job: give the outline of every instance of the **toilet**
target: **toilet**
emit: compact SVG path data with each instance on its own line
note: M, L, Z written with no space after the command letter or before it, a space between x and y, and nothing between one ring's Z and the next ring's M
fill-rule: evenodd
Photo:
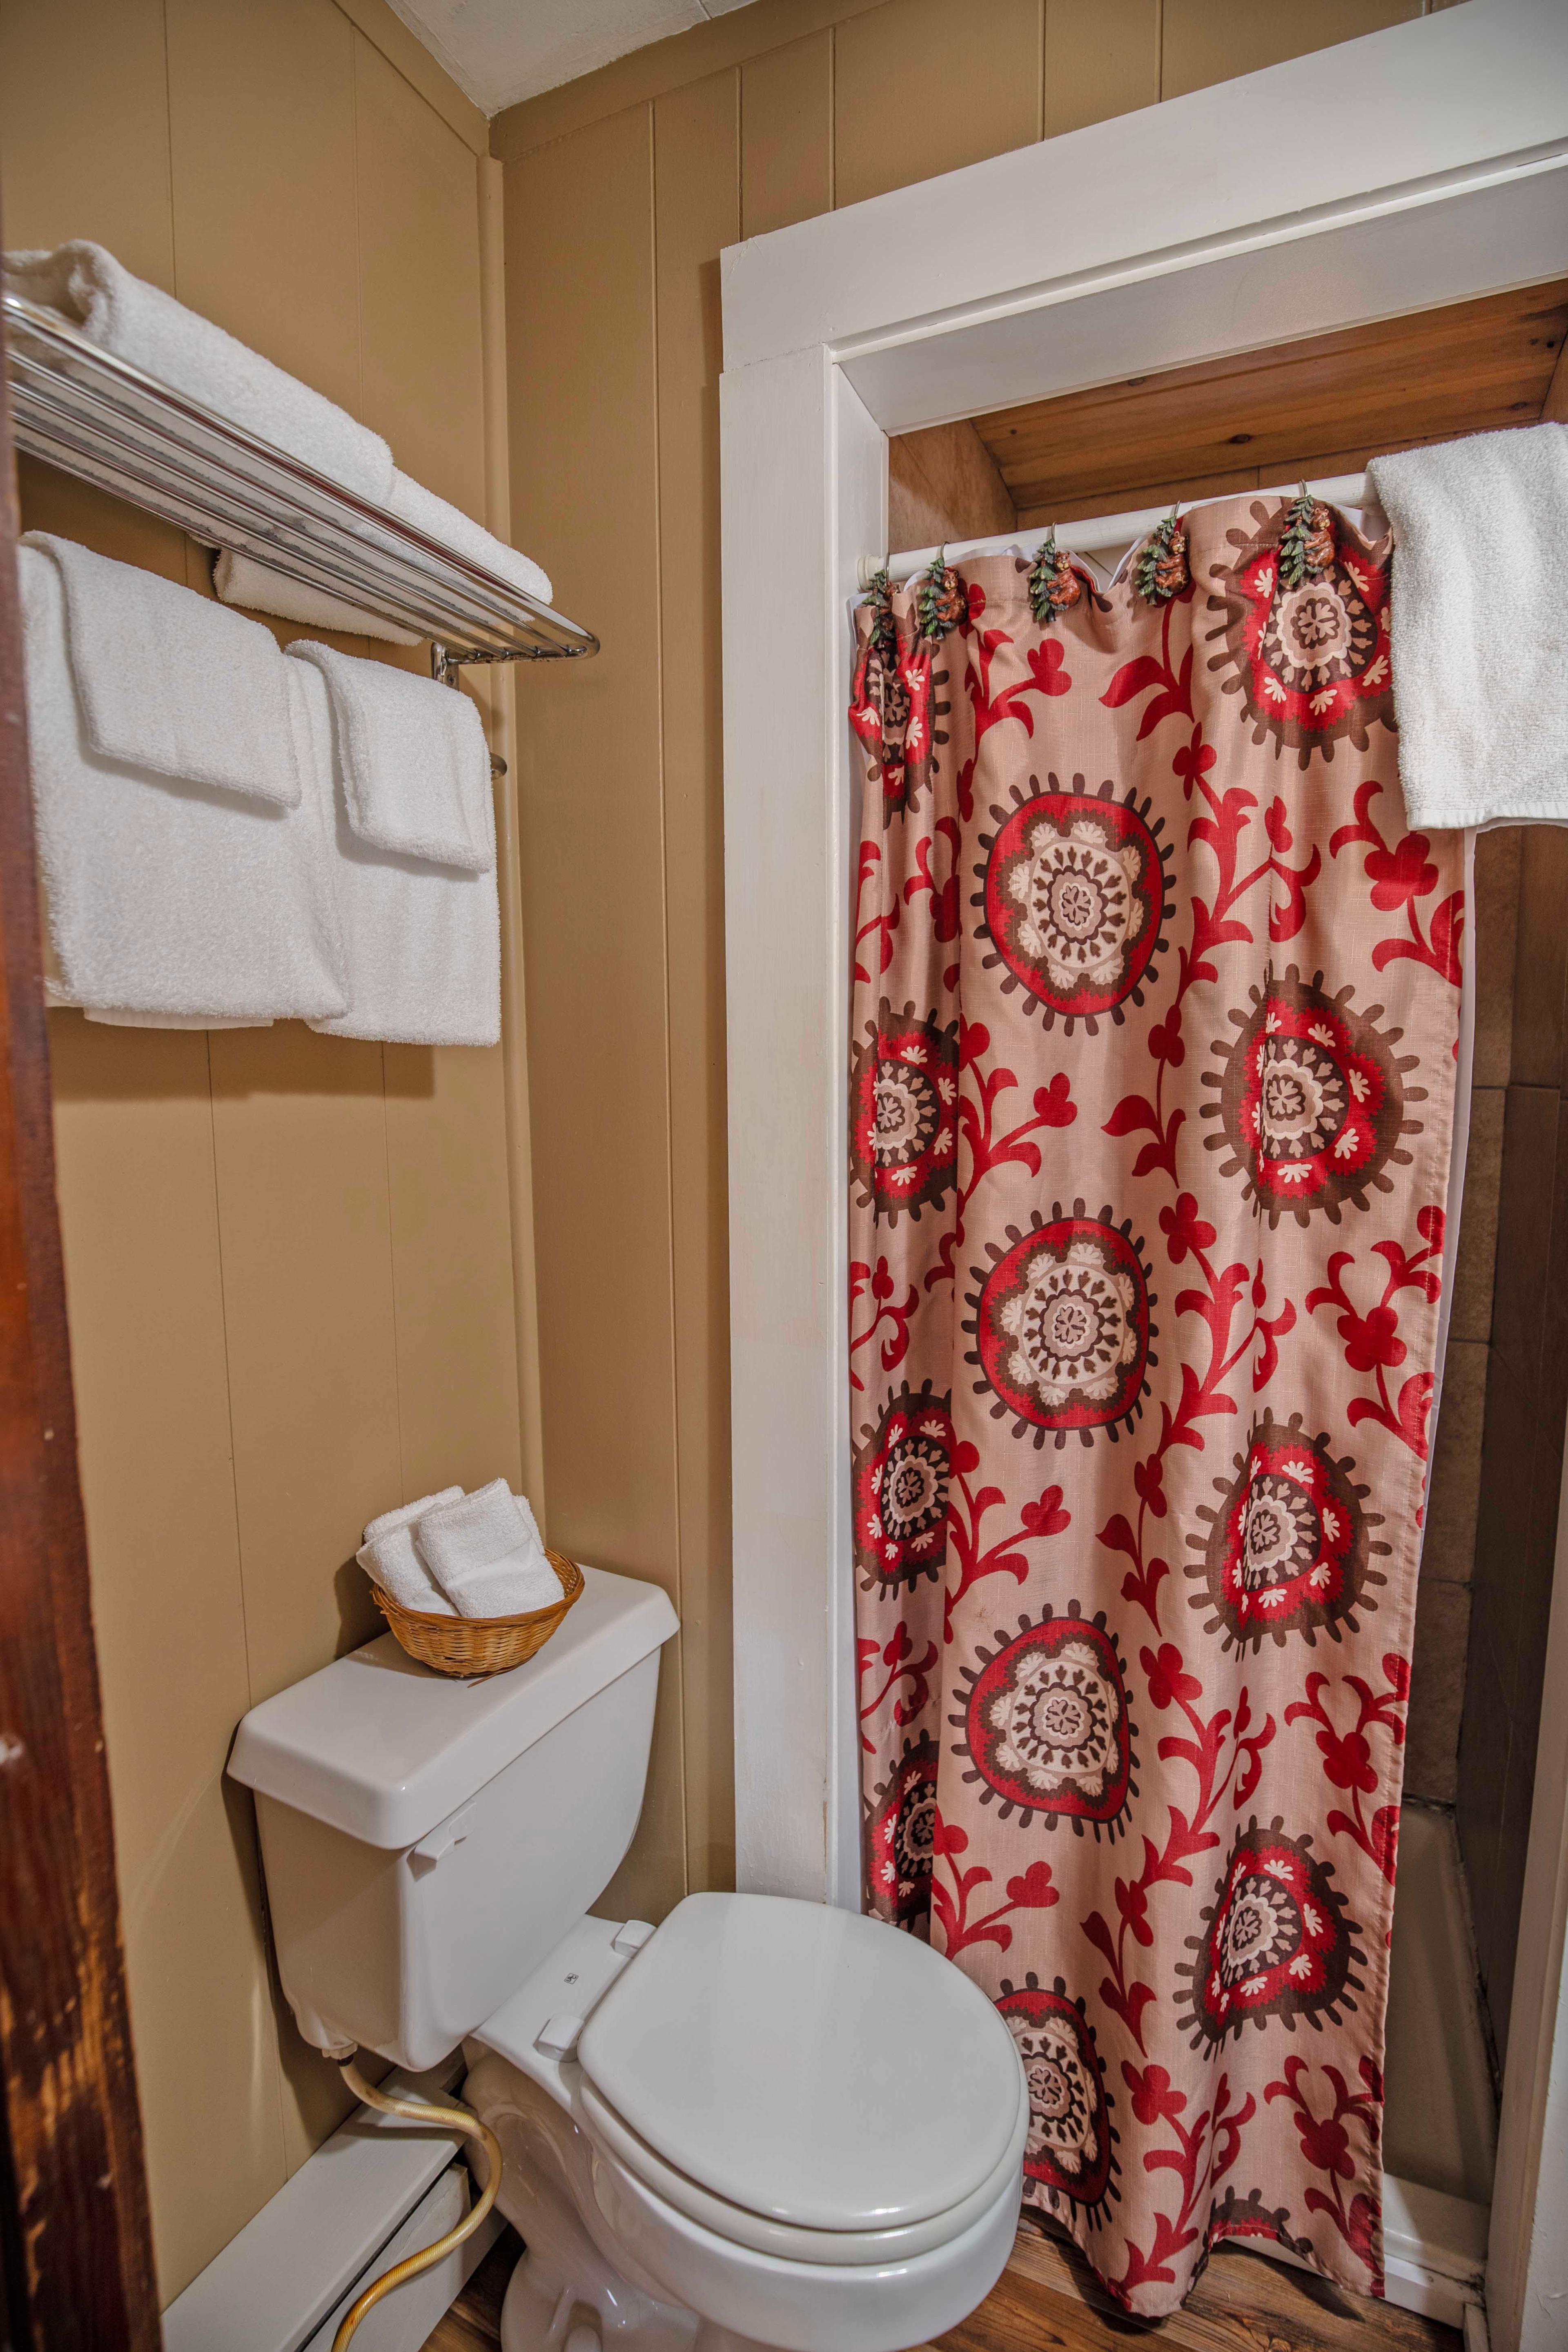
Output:
M525 2240L502 2309L503 2352L899 2352L950 2329L984 2298L1007 2262L1016 2226L1030 2105L1015 2040L984 1995L941 1956L887 1925L789 1897L709 1893L687 1896L658 1927L590 1914L631 1843L647 1780L661 1649L678 1621L658 1587L587 1568L583 1596L533 1661L484 1682L448 1680L416 1666L388 1634L259 1705L240 1724L228 1770L255 1792L279 1979L305 2038L333 2057L362 2047L416 2072L465 2050L465 2098L498 2135L504 2155L499 2204Z

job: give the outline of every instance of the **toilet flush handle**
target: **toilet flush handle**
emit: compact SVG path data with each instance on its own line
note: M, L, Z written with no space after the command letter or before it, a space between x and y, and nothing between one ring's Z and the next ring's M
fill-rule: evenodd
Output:
M454 1846L466 1839L471 1825L472 1811L470 1807L450 1816L411 1850L409 1859L418 1875L436 1866L443 1856Z

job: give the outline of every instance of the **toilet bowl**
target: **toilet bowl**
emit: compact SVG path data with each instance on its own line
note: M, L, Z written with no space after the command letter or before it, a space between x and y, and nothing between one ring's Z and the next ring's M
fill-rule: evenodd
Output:
M1013 2038L985 1996L944 1958L884 1924L789 1897L709 1893L685 1898L658 1928L588 1914L630 1843L647 1769L659 1650L677 1621L658 1589L586 1569L584 1595L552 1642L526 1665L478 1684L421 1675L387 1637L261 1705L242 1723L228 1769L255 1790L280 1978L303 2031L324 2052L372 2047L405 2067L433 2065L462 2042L469 2067L464 2096L496 2133L504 2153L499 2203L526 2242L502 2310L504 2352L901 2352L949 2329L984 2297L1005 2264L1016 2233L1028 2116L1028 2094Z

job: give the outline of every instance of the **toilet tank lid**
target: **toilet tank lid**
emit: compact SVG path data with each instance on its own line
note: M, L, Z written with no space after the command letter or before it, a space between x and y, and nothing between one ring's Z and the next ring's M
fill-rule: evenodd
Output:
M584 1566L584 1590L555 1634L530 1662L482 1681L444 1677L415 1663L388 1633L259 1704L242 1719L226 1769L240 1782L377 1848L402 1850L423 1838L577 1707L657 1650L679 1629L668 1595L655 1585Z

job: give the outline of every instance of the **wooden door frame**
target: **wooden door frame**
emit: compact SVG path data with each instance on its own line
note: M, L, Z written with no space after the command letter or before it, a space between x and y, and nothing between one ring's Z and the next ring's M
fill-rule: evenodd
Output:
M155 2352L161 2335L128 2009L70 1370L55 1167L17 593L14 453L0 339L0 2352Z
M847 736L848 604L858 595L859 559L885 549L887 435L1568 274L1568 14L1558 0L1473 0L1459 6L982 163L733 247L722 257L725 348L721 395L725 813L737 1840L739 1885L858 1906L860 1872L848 1464L847 1056L854 862ZM1488 2288L1497 2344L1508 2351L1566 2340L1530 2291L1545 2246L1568 2245L1568 2167L1545 2235L1494 2204ZM1533 1977L1544 2049L1552 2051L1568 1885L1568 1844L1556 1823L1541 1864L1562 1877L1522 1922L1555 1918L1560 1938ZM1547 2120L1510 2066L1500 2179L1531 2178ZM1543 1717L1542 1736L1568 1741L1567 1709ZM1512 2038L1538 2047L1534 2019Z

